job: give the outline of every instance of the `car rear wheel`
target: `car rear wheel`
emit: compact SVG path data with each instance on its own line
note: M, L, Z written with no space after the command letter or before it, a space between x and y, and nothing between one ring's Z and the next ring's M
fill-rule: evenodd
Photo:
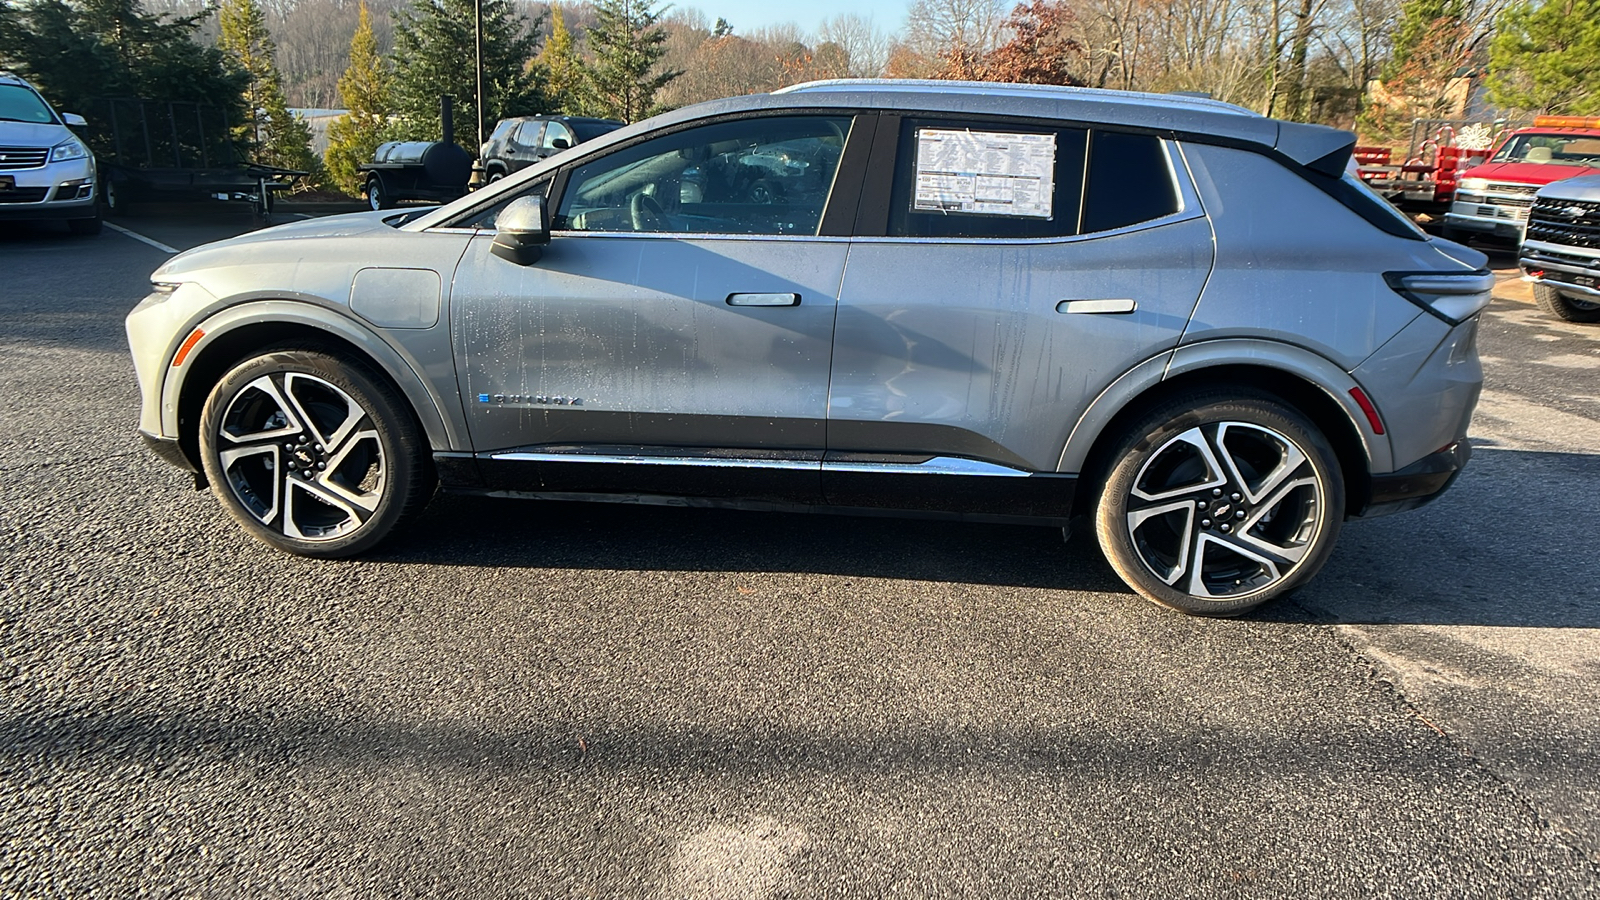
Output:
M205 474L223 506L250 533L276 548L300 555L327 558L347 557L370 549L422 509L433 492L434 477L417 424L394 389L367 368L320 349L287 347L264 351L235 365L212 390L202 410L200 440Z
M1343 478L1334 453L1319 430L1294 409L1269 396L1241 389L1189 395L1163 404L1133 424L1117 449L1095 513L1100 547L1118 574L1138 593L1161 605L1193 615L1234 616L1290 591L1309 580L1327 560L1339 532L1344 504Z
M1537 304L1547 312L1565 321L1580 323L1593 323L1600 322L1600 303L1569 297L1550 285L1544 284L1534 284L1533 291Z

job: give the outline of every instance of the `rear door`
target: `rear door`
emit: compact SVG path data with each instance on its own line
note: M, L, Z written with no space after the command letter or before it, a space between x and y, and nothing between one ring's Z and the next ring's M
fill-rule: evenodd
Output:
M1027 473L1055 473L1069 433L1091 400L1133 365L1177 344L1212 265L1210 230L1172 144L1157 136L974 117L886 120L879 130L897 132L893 154L875 154L868 184L882 185L879 196L864 195L840 300L828 410L828 458L823 481L828 501L849 507L953 502L966 512L1048 515L1071 488L1047 491ZM947 474L952 487L933 492L919 474Z

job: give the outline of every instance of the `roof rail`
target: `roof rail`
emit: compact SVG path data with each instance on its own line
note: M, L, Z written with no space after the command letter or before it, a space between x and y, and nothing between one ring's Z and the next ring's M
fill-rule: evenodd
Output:
M864 90L886 92L926 92L1026 96L1054 96L1105 102L1160 103L1194 110L1260 117L1255 111L1230 103L1194 96L1069 86L1018 83L912 79L826 79L783 87L770 92L774 94L804 93L837 90Z

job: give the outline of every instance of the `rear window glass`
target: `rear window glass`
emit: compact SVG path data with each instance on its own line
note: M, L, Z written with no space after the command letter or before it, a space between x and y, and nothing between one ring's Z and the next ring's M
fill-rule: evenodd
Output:
M1075 235L1087 136L1083 129L1030 127L1021 124L920 119L902 122L887 234L894 236L969 238L1042 238Z
M1089 154L1089 169L1081 230L1085 234L1121 228L1169 215L1178 211L1178 199L1168 159L1159 139L1153 136L1096 131L1094 135Z

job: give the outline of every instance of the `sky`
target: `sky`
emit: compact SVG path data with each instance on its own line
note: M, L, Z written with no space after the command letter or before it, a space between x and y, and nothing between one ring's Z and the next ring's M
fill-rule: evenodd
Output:
M842 13L852 13L871 18L881 31L894 32L902 29L910 0L798 0L792 3L781 0L678 0L673 6L681 8L699 8L712 23L720 16L734 26L735 34L766 26L792 22L813 33L822 21Z

